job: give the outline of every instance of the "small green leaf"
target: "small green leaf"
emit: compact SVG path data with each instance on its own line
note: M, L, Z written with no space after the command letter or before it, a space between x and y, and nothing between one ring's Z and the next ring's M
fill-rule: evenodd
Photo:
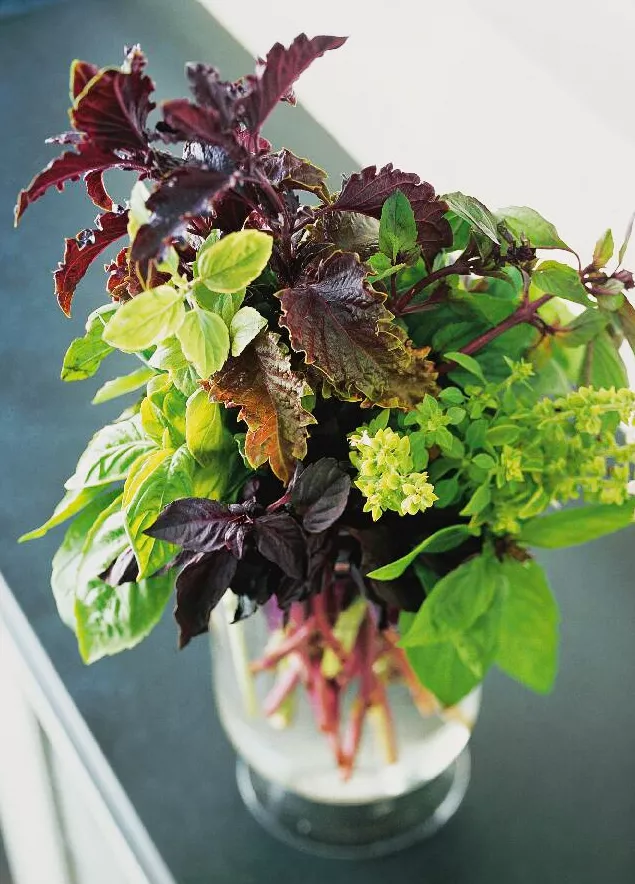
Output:
M614 246L612 231L608 228L603 235L598 240L595 246L593 254L593 264L598 269L603 268L613 256Z
M202 283L198 282L193 286L192 293L198 304L204 309L217 314L221 317L227 326L229 327L234 316L241 306L245 298L246 290L242 288L239 292L227 293L213 292Z
M410 254L418 249L417 242L418 231L414 214L408 198L397 188L385 202L382 209L379 231L379 249L395 262L399 253Z
M109 304L100 308L89 315L86 325L86 332L85 336L72 341L64 357L61 373L61 379L67 382L85 379L94 375L105 357L114 350L102 337L105 326L116 310L116 306Z
M187 399L172 382L170 376L165 374L156 376L148 383L147 396L141 403L140 412L141 421L144 432L158 444L164 447L179 447L185 441L186 407Z
M231 320L229 329L231 340L231 352L232 356L239 356L245 348L257 335L261 330L267 326L267 320L255 309L247 306L239 309Z
M190 452L202 467L206 467L218 462L218 453L228 445L222 419L220 404L211 402L205 390L199 389L187 400L186 415L186 443Z
M632 525L635 508L635 497L621 505L614 505L594 503L562 510L532 519L523 525L518 540L529 545L552 549L578 545L604 536Z
M176 336L172 336L159 344L148 362L151 366L168 372L171 380L177 388L186 398L198 389L199 383L199 378L194 367L188 361L183 353L179 340Z
M629 243L632 233L633 227L635 220L635 213L633 213L627 226L624 239L620 248L618 255L618 265L621 265L626 254Z
M465 394L457 387L446 387L439 394L439 400L448 405L462 405L465 401Z
M514 442L519 438L521 430L519 426L512 424L498 424L487 429L484 435L484 441L494 446L500 446L506 444L510 444Z
M409 434L410 451L414 472L419 472L424 471L429 461L429 452L426 440L427 433L421 431L417 431Z
M229 332L225 323L218 314L196 308L187 314L177 334L184 354L189 361L193 364L200 378L206 379L222 368L229 354L230 344Z
M543 292L587 306L592 306L592 302L585 289L576 270L568 265L555 261L545 261L538 266L532 275L532 283Z
M560 330L557 338L563 346L572 348L579 347L590 342L606 328L610 318L606 313L595 308L588 308Z
M498 210L495 214L499 221L503 221L507 226L518 242L524 236L534 248L557 248L571 251L561 239L554 225L547 221L537 212L529 207L511 206Z
M443 528L428 537L419 544L409 553L397 560L381 567L366 575L370 578L382 581L395 579L401 576L407 568L417 557L423 553L429 554L446 552L459 546L471 536L468 526L459 524Z
M103 337L111 345L125 352L132 352L145 349L176 333L185 317L185 310L183 302L183 293L167 285L161 285L156 288L148 290L119 306L104 330Z
M130 467L140 456L156 448L156 444L144 434L139 414L131 418L105 426L94 435L78 462L75 472L64 485L67 490L75 490L85 487L101 486L125 479Z
M464 508L460 512L461 515L468 516L476 516L483 512L489 504L491 500L491 493L489 485L485 484L478 487Z
M444 354L444 358L448 361L454 362L475 376L485 384L486 380L480 365L473 357L457 351L451 351Z
M487 470L491 470L495 465L495 460L489 455L485 453L479 453L472 459L472 463L481 469Z
M434 483L434 490L438 498L434 505L439 509L444 508L452 504L456 499L459 493L459 485L457 475L447 479L443 479Z
M92 400L92 404L100 404L141 388L156 374L152 368L142 367L129 374L106 382L97 392Z
M257 230L244 230L229 234L211 245L198 255L197 260L198 272L206 286L215 292L232 293L247 286L257 278L265 268L271 256L273 241L271 236Z
M521 562L505 557L500 569L506 580L506 586L502 596L496 664L506 673L537 692L546 693L551 690L557 671L558 627L559 616L557 605L542 569L537 563L531 560Z
M450 209L458 216L462 218L473 228L478 230L496 244L501 243L497 228L497 220L487 207L475 198L458 192L454 193L446 194L440 198L447 203Z
M82 510L104 491L102 487L93 488L79 488L68 491L57 506L49 519L38 528L24 534L17 539L19 543L28 541L42 537L50 530L73 516Z

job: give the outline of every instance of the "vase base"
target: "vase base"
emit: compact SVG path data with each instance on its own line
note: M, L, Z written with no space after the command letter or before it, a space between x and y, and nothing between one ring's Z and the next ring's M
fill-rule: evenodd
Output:
M317 855L338 859L370 859L400 851L436 833L457 811L465 795L470 779L470 754L467 746L450 766L437 778L403 795L362 804L343 804L333 805L312 801L263 777L239 757L237 764L237 782L240 795L251 814L271 835L293 847Z

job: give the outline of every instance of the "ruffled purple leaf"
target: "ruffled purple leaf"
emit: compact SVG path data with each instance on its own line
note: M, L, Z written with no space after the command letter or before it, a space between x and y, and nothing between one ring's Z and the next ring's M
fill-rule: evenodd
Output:
M347 504L351 486L350 477L341 468L335 458L324 458L308 465L294 483L291 493L291 502L294 508L302 514L302 523L305 530L313 534L317 534L329 528L342 516Z

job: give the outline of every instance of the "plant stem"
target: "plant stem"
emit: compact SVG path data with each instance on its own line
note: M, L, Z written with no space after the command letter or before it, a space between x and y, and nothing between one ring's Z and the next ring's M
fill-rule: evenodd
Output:
M452 275L468 273L470 269L469 262L463 258L459 258L455 263L446 267L440 268L422 279L418 282L410 289L404 293L395 306L395 311L399 316L411 301L418 294L425 288L443 278ZM407 312L415 312L413 309Z
M551 299L553 295L545 294L536 300L519 306L516 311L504 320L485 332L463 347L459 352L467 355L471 355L479 351L493 340L508 330L520 324L527 323L532 325L536 323L538 309ZM437 371L440 375L455 369L456 362L448 362L437 366Z

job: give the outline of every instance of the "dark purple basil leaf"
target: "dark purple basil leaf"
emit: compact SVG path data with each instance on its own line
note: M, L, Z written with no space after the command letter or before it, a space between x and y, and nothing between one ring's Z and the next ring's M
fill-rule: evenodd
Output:
M260 166L272 184L314 193L323 201L328 201L329 193L325 183L327 176L326 172L306 159L298 157L285 148L274 154L270 154L262 158Z
M322 590L324 579L333 571L334 541L334 532L324 532L320 534L309 534L305 539L305 543L307 558L307 567L304 576L298 579L285 576L277 582L274 591L279 607L283 610L288 610L289 606L294 602L302 601Z
M302 523L305 530L313 534L317 534L329 528L344 512L348 500L351 484L350 478L334 458L323 458L306 467L295 483L291 495L291 504L302 513Z
M310 39L304 34L300 34L287 49L278 42L271 48L264 63L258 66L256 74L246 78L247 96L239 101L244 122L252 132L257 132L280 100L288 97L290 89L301 74L319 57L327 51L342 46L346 39L332 36L320 36Z
M234 185L236 179L233 175L201 168L183 167L171 173L152 194L145 205L155 214L149 224L142 226L135 237L131 252L132 259L143 264L151 259L161 255L167 245L186 225L189 218L212 210L214 202Z
M130 582L136 581L139 573L138 565L132 548L128 548L122 552L108 568L99 575L99 578L111 586L115 587Z
M286 512L276 512L259 517L255 522L255 533L257 549L266 558L280 567L283 572L292 578L300 578L304 576L306 560L305 538L301 528L294 518Z
M237 84L227 81L221 81L218 69L208 64L191 62L186 65L186 76L193 94L198 104L205 108L213 111L222 130L226 132L236 127L236 101L242 95L242 91Z
M242 548L246 531L251 530L253 505L252 500L242 505L235 504L227 506L218 502L202 498L184 498L168 505L162 512L154 524L144 532L150 536L175 544L183 548L203 552L212 552L227 546L238 558L242 553Z
M85 175L85 183L88 195L95 205L99 208L105 211L112 211L114 208L113 200L107 192L104 185L103 178L103 171L99 170L90 172Z
M75 100L84 89L90 80L99 73L99 69L95 64L80 60L74 60L71 65L70 80L70 94L71 100Z
M214 552L202 553L191 560L178 575L176 582L176 605L174 616L180 628L179 648L184 648L193 637L208 631L210 614L231 584L237 565L236 560L226 549Z
M127 230L128 211L119 213L107 212L96 219L96 228L92 230L82 231L74 239L65 239L65 250L63 259L54 273L55 292L59 304L66 315L70 316L71 305L76 287L86 273L93 260L110 245L125 234Z
M158 129L164 139L169 142L184 141L191 141L220 146L230 155L240 157L244 152L231 132L227 132L222 129L218 114L210 108L198 106L184 99L176 99L163 104L164 125Z

